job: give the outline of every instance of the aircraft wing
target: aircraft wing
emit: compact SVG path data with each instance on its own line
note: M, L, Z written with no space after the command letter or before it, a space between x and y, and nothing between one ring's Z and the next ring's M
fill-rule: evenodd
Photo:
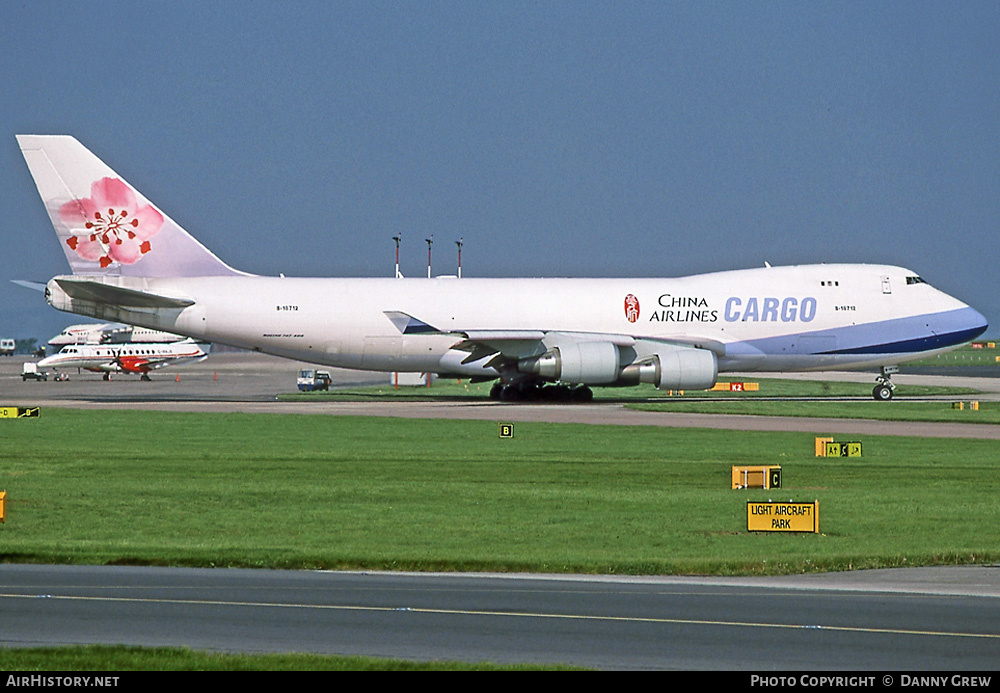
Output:
M402 334L412 335L429 334L451 334L457 338L451 349L468 352L469 356L461 360L464 365L493 355L487 366L496 367L506 362L515 362L543 355L555 346L577 343L607 343L619 348L633 348L640 354L654 349L659 345L677 348L701 349L713 352L717 358L725 356L726 350L724 343L691 335L683 335L667 337L654 337L613 333L598 333L555 330L493 329L467 329L441 330L420 319L401 311L386 311L386 315Z
M495 354L507 359L515 360L541 354L547 350L542 343L547 333L539 330L441 330L418 318L401 311L386 311L385 314L403 335L453 335L456 339L453 349L470 352L470 356L462 360L465 364Z
M170 365L179 365L193 360L200 361L208 357L207 352L194 355L149 357L137 356L119 356L114 360L123 370L133 372L142 373L161 368Z
M124 356L116 358L115 362L119 365L121 369L127 372L142 373L166 364L166 360L162 359L154 360L143 357Z
M134 357L121 357L116 360L123 370L134 372L146 372L160 368L169 365L176 365L191 358L204 359L205 355L198 357L176 357L168 358L164 357L156 358Z

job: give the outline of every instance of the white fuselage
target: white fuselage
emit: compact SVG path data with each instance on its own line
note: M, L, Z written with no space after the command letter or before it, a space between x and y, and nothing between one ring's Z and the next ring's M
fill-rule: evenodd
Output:
M987 327L983 316L960 301L929 286L908 269L876 265L811 265L740 270L666 279L342 279L239 276L163 278L94 277L103 283L194 301L190 307L165 309L111 307L70 298L50 281L49 300L53 306L94 317L120 321L319 364L367 370L436 372L464 376L490 375L489 358L463 364L470 353L452 349L467 331L510 330L569 334L618 335L707 346L716 352L719 371L791 371L895 364L954 347L976 337ZM405 313L434 328L432 332L405 335L386 315L391 312Z

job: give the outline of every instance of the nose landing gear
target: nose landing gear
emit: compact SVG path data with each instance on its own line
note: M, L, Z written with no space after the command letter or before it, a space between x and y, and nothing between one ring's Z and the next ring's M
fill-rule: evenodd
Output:
M880 375L876 378L877 384L873 390L873 396L876 401L887 401L892 399L894 392L895 386L891 381L891 375L898 372L898 367L894 366L882 366Z

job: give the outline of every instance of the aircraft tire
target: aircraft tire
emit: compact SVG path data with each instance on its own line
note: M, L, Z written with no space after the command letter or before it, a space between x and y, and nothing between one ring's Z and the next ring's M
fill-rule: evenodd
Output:
M570 397L570 391L568 387L561 385L548 385L543 388L542 395L546 401L567 401Z
M508 403L520 401L520 393L516 385L504 385L500 391L500 400Z
M893 389L889 385L883 384L878 384L873 390L873 396L876 401L888 401L892 399L893 395Z
M538 401L542 396L540 387L533 384L525 384L518 387L518 396L520 400L529 401Z

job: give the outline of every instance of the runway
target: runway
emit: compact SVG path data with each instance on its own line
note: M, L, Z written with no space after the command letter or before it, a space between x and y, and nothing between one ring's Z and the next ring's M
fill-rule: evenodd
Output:
M473 662L559 664L618 670L844 671L993 671L1000 656L1000 567L935 568L777 578L632 578L564 576L350 573L114 567L1 565L2 647L105 643L151 646L183 646L213 651L294 652Z
M0 646L9 647L93 643L182 646L217 651L358 654L410 659L574 664L593 668L752 671L865 671L992 670L1000 659L1000 567L927 568L770 578L721 578L410 574L60 566L0 565ZM218 354L195 366L157 372L151 384L123 376L106 383L96 374L73 375L69 383L20 381L20 358L0 361L0 405L413 417L805 431L815 433L1000 438L999 426L653 413L629 410L620 404L564 405L505 405L485 400L454 402L277 402L276 394L293 391L298 363L254 355ZM388 383L386 375L334 371L339 384ZM983 399L1000 397L1000 378L982 378Z

